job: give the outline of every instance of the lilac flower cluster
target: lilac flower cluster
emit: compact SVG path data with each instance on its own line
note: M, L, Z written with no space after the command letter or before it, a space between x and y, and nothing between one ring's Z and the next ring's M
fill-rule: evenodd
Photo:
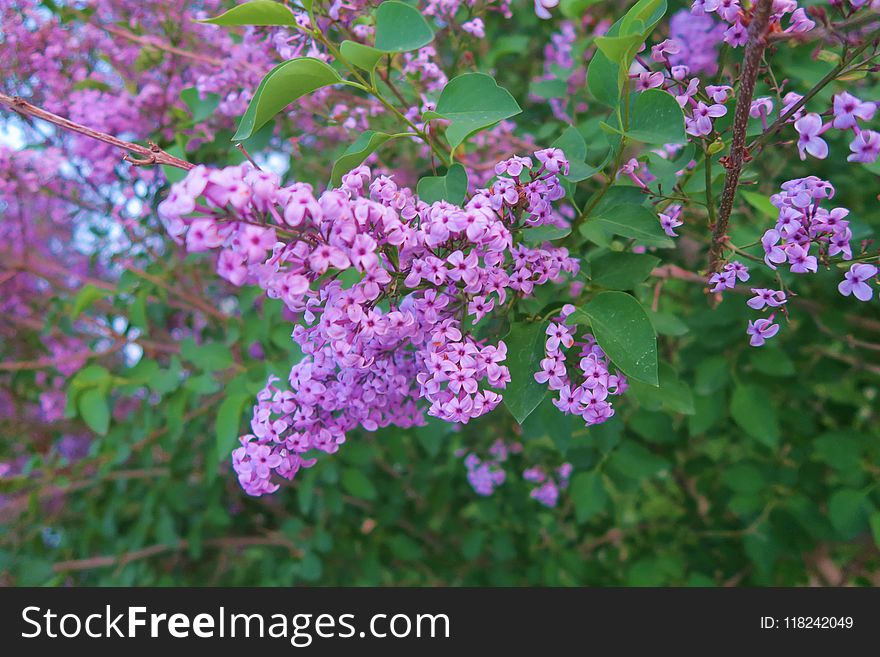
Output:
M713 74L717 68L717 59L711 39L712 19L705 16L693 16L685 12L680 12L671 21L673 36L651 47L650 61L664 66L662 71L651 71L650 62L638 56L630 71L630 77L634 79L637 92L653 88L661 88L672 94L685 112L685 127L688 134L697 137L706 137L714 131L714 119L727 115L726 103L733 98L733 88L726 85L703 85L698 77L691 77L694 73L703 72ZM694 36L682 31L692 23L696 24Z
M746 302L749 307L760 312L766 308L771 309L771 314L767 317L748 322L747 334L750 338L750 345L757 347L762 346L766 340L771 338L779 332L779 325L772 323L776 314L772 310L780 307L788 301L784 291L765 288L752 288L753 297Z
M828 146L822 135L830 129L853 130L854 138L849 146L851 153L848 157L848 161L869 164L875 162L880 154L880 133L872 130L861 129L860 121L869 121L874 118L878 104L870 101L862 101L848 92L843 92L834 96L832 102L833 118L831 122L823 124L823 118L818 114L812 112L795 119L794 125L798 135L798 148L801 159L805 161L807 154L822 160L828 156Z
M846 218L850 211L844 208L835 208L829 211L819 206L821 201L832 198L835 192L832 184L814 176L783 182L781 192L772 196L771 201L779 210L778 219L775 227L766 231L761 240L764 252L764 263L774 271L777 265L788 263L791 272L800 274L817 272L818 266L817 256L811 254L812 247L816 245L820 257L838 255L847 260L853 258L850 243L852 235Z
M779 209L777 224L765 232L761 240L765 263L771 270L788 263L790 272L798 274L817 273L819 261L825 262L836 256L844 260L853 260L853 254L851 245L852 235L847 218L849 210L840 207L827 210L819 204L834 197L835 191L830 182L812 176L784 182L781 192L772 196L770 202ZM779 332L779 326L773 323L776 310L788 302L785 291L762 288L751 288L754 296L746 302L749 307L759 311L767 309L772 312L768 317L750 321L747 330L751 346L760 346ZM874 296L870 283L878 274L878 268L868 262L855 262L837 287L843 296L854 295L859 301L868 301Z
M694 15L685 10L681 10L672 16L669 23L670 39L655 47L667 58L673 67L684 66L694 74L704 73L713 76L718 70L717 46L723 39L725 29L723 25L716 22L709 15Z
M502 466L508 459L511 454L516 454L522 451L522 443L515 442L508 444L498 438L490 447L487 456L481 459L478 455L472 452L465 456L464 463L467 470L467 480L476 493L481 496L490 496L496 488L506 481L506 473Z
M564 463L549 473L542 466L534 466L522 472L524 480L538 485L530 491L530 497L547 507L555 507L559 499L560 491L566 489L569 485L573 467L570 463Z
M591 334L584 334L579 341L575 341L577 325L566 323L567 318L575 311L574 306L566 305L546 329L545 357L540 364L541 369L533 376L538 383L547 383L549 390L558 391L558 397L552 401L562 413L578 415L583 418L587 426L603 423L615 414L608 395L622 395L629 386L625 378L619 371L611 375L608 359ZM566 351L575 346L579 347L577 368L568 368Z
M724 32L723 40L732 47L744 46L748 39L748 27L753 9L754 3L747 8L741 6L740 0L694 0L691 9L692 15L701 17L713 13L730 26ZM808 32L815 27L815 22L810 19L804 9L799 7L796 0L773 0L770 19L770 29L775 32L779 32L787 34L795 34ZM788 25L783 29L782 23L786 16Z
M721 271L711 275L708 282L714 286L709 290L714 293L734 288L737 280L744 282L749 280L750 276L748 268L742 262L734 261L726 264Z
M495 307L532 294L535 288L577 272L578 264L563 247L514 245L511 229L559 221L550 204L564 196L557 175L567 173L569 164L559 149L544 149L528 157L513 157L496 165L497 178L488 189L477 189L463 208L441 200L429 205L386 176L374 177L364 165L343 176L342 186L315 197L310 186L299 182L282 188L276 176L244 165L217 170L195 167L158 207L169 233L191 251L220 250L217 272L234 284L257 283L270 298L281 299L298 323L291 334L306 356L290 370L286 389L273 377L258 397L250 429L232 459L242 485L249 494L259 495L277 490L271 474L287 478L313 463L307 452L335 453L355 426L370 431L390 425L405 427L424 424L423 412L450 422L465 423L494 409L503 399L497 391L509 382L504 341L492 344L467 333L465 325L476 325Z

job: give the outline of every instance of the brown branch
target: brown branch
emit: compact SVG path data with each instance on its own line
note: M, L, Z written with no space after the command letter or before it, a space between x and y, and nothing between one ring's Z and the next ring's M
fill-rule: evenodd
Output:
M747 147L751 152L763 145L777 132L802 108L826 86L844 74L846 70L856 59L860 55L872 45L872 40L868 39L863 45L854 50L826 75L798 101L792 105L783 113L759 136Z
M758 0L749 28L734 116L733 135L730 152L724 164L727 171L717 219L713 227L712 243L709 254L709 273L715 272L719 269L724 253L723 239L726 235L740 174L747 155L746 148L746 133L750 108L760 64L765 48L772 0Z
M118 148L126 152L123 159L135 166L160 165L170 166L186 170L191 170L195 166L189 162L171 155L152 142L148 142L150 146L144 146L123 140L109 134L97 131L59 116L30 103L19 97L13 97L0 93L0 105L4 105L22 115L44 120L65 130L77 133ZM137 159L133 154L141 156Z
M81 359L99 358L119 351L125 347L127 343L125 340L119 340L110 347L102 352L98 352L88 349L63 354L59 356L38 358L39 359L24 361L14 361L0 362L0 371L12 371L35 370L51 367L70 362L74 362Z
M182 539L175 544L159 544L146 547L119 555L110 555L58 562L53 565L53 570L58 573L90 570L104 567L117 566L122 567L132 562L171 552L178 552L186 549L191 544L186 540ZM265 536L225 537L205 540L201 543L206 547L229 548L242 548L258 546L273 546L286 548L292 556L299 558L303 553L286 537L277 534Z

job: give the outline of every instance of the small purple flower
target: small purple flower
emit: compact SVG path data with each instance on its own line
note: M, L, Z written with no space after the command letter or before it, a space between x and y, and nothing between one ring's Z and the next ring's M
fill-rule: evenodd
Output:
M680 205L672 205L667 208L665 212L660 212L659 217L661 226L666 234L671 237L676 237L678 236L674 229L683 224L682 220L680 218L682 209Z
M721 292L727 289L732 289L735 287L736 279L734 272L725 271L714 273L709 279L709 283L715 285L709 290L714 293Z
M734 273L737 279L738 279L742 282L748 281L750 277L748 267L738 261L734 261L727 264L724 269Z
M559 496L559 490L556 484L552 481L548 481L541 486L531 491L530 496L543 505L551 508L556 506Z
M777 334L779 330L779 325L773 323L772 318L761 318L754 321L749 321L747 331L747 335L751 336L750 341L750 345L756 347L762 346L766 340L771 338Z
M745 45L748 41L748 30L738 19L724 34L724 41L733 47L737 47Z
M751 291L756 295L747 301L748 306L756 310L762 310L765 306L772 307L778 307L782 305L787 301L785 293L780 290L775 290L764 288L752 288Z
M853 295L859 300L865 302L873 298L873 289L867 282L878 274L878 268L874 265L863 263L857 263L852 265L849 271L845 273L845 279L839 283L838 288L839 292L845 296Z
M534 0L534 6L536 15L542 19L550 19L552 15L548 10L554 8L559 4L559 0Z
M523 169L531 169L532 165L531 158L525 157L514 156L495 165L495 172L497 175L501 175L505 173L514 178L518 178Z
M809 255L809 248L794 242L786 244L785 249L790 267L791 273L800 273L817 272L818 266L817 260L815 256Z
M853 153L846 158L851 162L859 162L867 164L874 163L880 154L880 133L869 130L862 130L848 146Z
M569 162L561 149L555 148L549 148L534 152L535 157L543 164L545 169L551 173L561 173L568 176L569 170ZM558 0L553 1L558 3Z
M649 71L643 71L638 74L636 82L636 91L643 91L648 89L660 87L663 83L665 78L663 72L657 71L653 72Z
M799 135L798 144L799 155L801 160L805 160L807 153L819 159L825 159L828 154L828 147L826 142L819 136L826 130L828 126L823 126L821 117L818 114L810 113L799 119L795 123L795 128Z
M857 119L868 121L873 118L877 108L876 102L865 102L846 92L833 96L833 106L834 118L832 124L834 128L841 129L857 128Z
M680 52L680 46L674 39L667 39L651 48L651 59L656 62L661 63L666 63L669 55L673 55Z
M461 26L463 30L478 38L485 38L485 28L483 20L480 18L475 18L462 24Z
M686 118L686 131L690 134L696 136L702 136L709 135L713 129L712 119L727 115L727 110L723 105L715 104L708 106L700 100L693 109L693 118Z
M777 230L771 229L766 231L761 241L765 254L764 261L766 265L772 269L776 269L775 265L786 262L787 257L783 248L778 245L781 237Z

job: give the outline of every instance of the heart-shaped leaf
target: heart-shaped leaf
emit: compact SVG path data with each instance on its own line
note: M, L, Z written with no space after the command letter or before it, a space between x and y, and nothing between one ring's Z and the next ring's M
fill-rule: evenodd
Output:
M295 16L288 7L272 0L252 0L234 7L215 17L196 21L198 22L226 26L252 25L257 26L296 26Z
M395 0L390 0L382 3L377 9L375 14L376 28L375 48L385 52L404 52L418 49L430 43L434 37L433 31L421 12L414 7Z
M599 345L616 366L625 374L633 379L655 386L659 384L656 334L649 318L641 304L632 296L623 292L612 291L599 293L587 304L572 315L571 320L580 322L588 321Z
M448 83L440 94L435 111L424 113L423 118L427 120L438 118L450 121L445 136L453 149L460 145L471 135L504 119L517 115L522 111L513 96L490 76L482 73L466 73L455 78Z
M442 200L447 201L456 205L461 205L467 192L468 184L468 177L465 168L457 163L452 165L444 176L429 176L421 178L417 185L417 193L421 200L429 204Z
M334 163L331 175L331 188L340 186L342 176L358 166L371 154L384 143L396 136L369 130L364 132L350 145L339 159Z
M540 370L540 362L544 355L545 331L547 326L546 322L516 322L511 326L511 330L504 339L508 352L505 364L509 369L511 380L503 392L503 402L520 425L539 405L547 393L548 387L535 381L534 374Z
M265 76L255 93L240 123L237 131L233 137L233 141L242 141L250 137L273 117L295 100L322 87L343 82L338 73L327 64L317 59L307 57L290 60L275 67Z

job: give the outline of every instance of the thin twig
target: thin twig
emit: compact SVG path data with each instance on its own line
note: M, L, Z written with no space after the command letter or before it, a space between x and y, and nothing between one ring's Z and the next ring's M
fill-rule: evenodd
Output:
M186 549L191 544L186 540L181 540L176 543L154 545L118 555L110 555L58 562L53 565L53 570L58 573L89 570L112 566L124 566L132 562L171 552L178 552ZM288 539L281 535L274 534L266 536L226 537L205 540L201 543L206 547L229 548L242 548L258 546L273 546L286 548L291 555L298 558L302 556L302 552Z
M152 142L148 142L150 146L145 146L120 139L116 137L87 127L50 112L30 103L19 97L13 97L0 93L0 105L4 105L22 115L44 120L65 130L81 134L91 138L121 149L127 152L123 159L135 166L165 165L187 170L193 169L194 165L189 162L171 155ZM142 157L137 159L132 153Z

